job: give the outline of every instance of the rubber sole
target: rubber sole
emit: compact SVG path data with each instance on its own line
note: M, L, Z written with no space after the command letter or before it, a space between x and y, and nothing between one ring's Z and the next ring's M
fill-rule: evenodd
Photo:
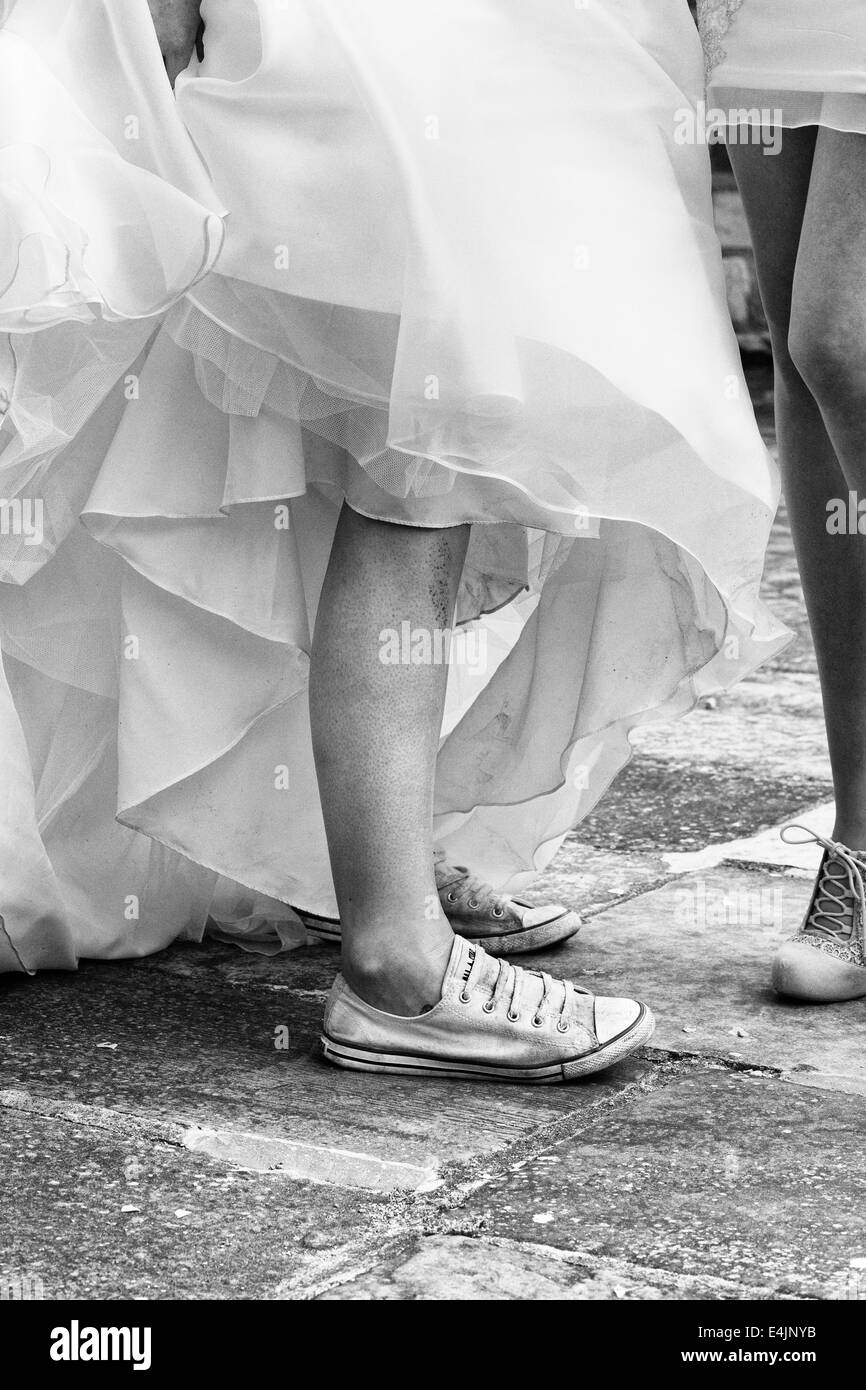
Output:
M570 939L580 931L582 920L576 913L567 912L549 922L530 928L486 936L470 936L461 928L458 934L482 946L489 954L497 957L537 951ZM339 920L315 917L301 913L305 926L310 934L325 943L339 946L342 938Z
M580 931L582 920L576 913L567 912L549 922L532 927L488 936L468 936L462 929L459 934L479 944L491 955L502 956L536 951L568 940Z
M308 932L313 936L329 944L340 946L342 938L340 920L317 917L301 912L300 915Z
M584 1077L612 1066L648 1041L656 1026L651 1010L641 1004L639 1017L627 1029L592 1052L571 1060L530 1067L520 1067L480 1061L468 1061L443 1057L429 1057L417 1054L373 1050L332 1038L323 1032L321 1039L324 1055L333 1064L344 1068L379 1073L440 1078L489 1080L525 1084L555 1084Z

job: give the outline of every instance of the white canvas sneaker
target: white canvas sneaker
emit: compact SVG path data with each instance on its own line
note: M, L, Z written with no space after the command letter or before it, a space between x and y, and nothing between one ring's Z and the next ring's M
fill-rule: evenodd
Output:
M557 903L534 906L520 899L499 893L464 866L452 864L441 851L436 851L434 870L441 907L456 933L481 945L491 955L502 956L540 950L568 939L578 932L582 924L578 914Z
M537 951L570 939L582 926L580 915L558 903L536 905L499 893L464 866L453 864L446 859L443 851L436 851L434 871L441 908L456 933L482 945L490 955L503 956ZM340 920L300 912L307 929L317 939L339 945L341 940Z
M438 1004L419 1016L403 1017L376 1009L361 1000L339 975L333 985L326 1008L322 1040L325 1056L336 1065L368 1071L421 1076L491 1079L520 1082L553 1083L585 1076L613 1065L647 1041L655 1028L652 1014L643 1004L627 999L596 997L568 981L556 980L545 973L526 970L489 956L483 948L456 935Z

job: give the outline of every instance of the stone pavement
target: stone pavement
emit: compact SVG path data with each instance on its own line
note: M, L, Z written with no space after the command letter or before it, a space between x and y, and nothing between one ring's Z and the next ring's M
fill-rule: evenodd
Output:
M830 788L817 681L783 512L771 547L766 596L799 634L798 643L728 696L709 702L675 727L642 730L632 762L595 815L569 840L538 891L580 908L587 918L580 937L537 961L605 992L634 992L652 1001L659 1029L645 1053L585 1085L549 1088L428 1082L336 1072L320 1061L316 1044L322 1004L337 962L323 945L266 960L220 944L178 947L156 958L0 983L0 1275L52 1297L327 1299L819 1299L866 1296L865 1003L817 1008L778 1003L768 988L768 958L805 908L817 855L781 845L774 826L793 815L826 830L831 823Z

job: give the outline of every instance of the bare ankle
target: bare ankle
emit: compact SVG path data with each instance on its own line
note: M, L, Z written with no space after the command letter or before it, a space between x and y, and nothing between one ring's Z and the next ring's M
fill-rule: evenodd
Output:
M382 950L379 942L354 943L343 940L342 973L351 989L372 1007L403 1016L416 1016L427 1011L439 1002L453 938L449 935L448 940L426 942L423 950L407 951L404 946Z

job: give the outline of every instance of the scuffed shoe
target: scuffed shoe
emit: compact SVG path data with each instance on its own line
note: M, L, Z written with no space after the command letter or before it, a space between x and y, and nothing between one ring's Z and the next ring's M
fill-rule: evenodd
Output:
M866 996L866 950L864 946L864 919L866 915L866 888L864 882L866 855L814 833L804 826L791 825L783 828L782 837L786 843L819 843L824 853L812 897L798 935L781 947L773 961L772 984L779 995L813 1002L841 1002ZM809 840L785 840L785 831L803 830Z
M481 944L490 955L501 956L536 951L567 940L578 932L582 924L579 915L558 904L535 906L497 892L463 866L451 864L442 851L436 851L434 869L441 907L456 933ZM315 916L301 912L308 931L319 939L339 944L341 939L340 920Z
M468 867L450 864L442 851L436 851L435 876L442 908L455 931L467 939L481 943L489 954L499 956L539 950L570 938L581 929L580 916L558 904L535 906L498 893L471 873Z
M322 1043L326 1059L342 1067L382 1073L550 1084L583 1077L613 1065L646 1042L655 1028L652 1014L643 1004L627 999L596 997L575 985L492 958L479 946L456 935L438 1004L423 1014L407 1018L377 1010L360 999L338 975L326 1005Z

